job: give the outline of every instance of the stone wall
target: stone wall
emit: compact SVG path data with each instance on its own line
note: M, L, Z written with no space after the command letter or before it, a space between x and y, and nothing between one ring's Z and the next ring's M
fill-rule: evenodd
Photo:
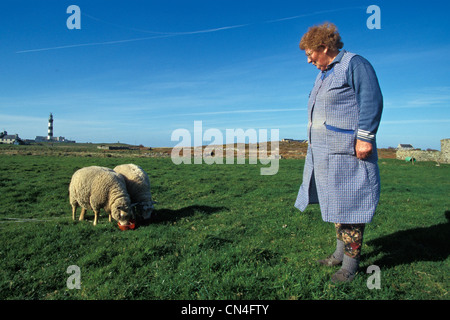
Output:
M450 163L450 139L445 139L441 140L441 162L444 163Z
M441 142L441 151L434 151L412 150L397 150L396 154L396 158L402 160L408 157L412 157L416 159L416 161L433 161L441 163L450 163L450 139L442 139Z

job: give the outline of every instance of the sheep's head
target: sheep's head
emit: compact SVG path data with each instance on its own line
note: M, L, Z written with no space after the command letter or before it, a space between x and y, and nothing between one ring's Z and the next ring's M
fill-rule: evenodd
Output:
M113 218L114 219L119 222L120 225L125 225L129 224L130 219L132 219L132 215L130 206L121 204L113 204L111 208L111 214Z
M137 215L141 216L144 219L150 219L151 217L151 215L154 209L154 204L158 202L153 201L149 201L147 202L143 202L136 204L135 208Z

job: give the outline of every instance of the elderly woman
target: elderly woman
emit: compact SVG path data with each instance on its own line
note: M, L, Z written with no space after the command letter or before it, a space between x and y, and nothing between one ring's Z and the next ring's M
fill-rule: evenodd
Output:
M311 27L301 40L300 49L305 51L308 61L320 70L309 97L308 108L308 148L303 175L303 180L295 204L299 210L304 211L308 204L319 203L323 221L335 224L337 239L336 251L325 259L317 261L323 265L331 266L342 265L341 269L332 276L332 282L344 282L353 280L359 266L365 224L371 221L378 203L380 190L377 149L375 139L381 116L383 105L383 100L376 74L370 63L361 56L342 50L343 43L335 25L328 23L322 25Z

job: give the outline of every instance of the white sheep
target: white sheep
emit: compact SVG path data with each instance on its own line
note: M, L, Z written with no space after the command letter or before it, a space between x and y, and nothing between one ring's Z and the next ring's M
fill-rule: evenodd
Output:
M93 209L95 216L93 225L97 225L99 211L103 208L109 215L109 220L111 223L111 217L118 221L120 225L127 225L131 217L131 211L130 198L128 194L123 176L108 168L96 166L90 166L78 170L73 174L69 188L69 193L70 203L72 207L72 217L74 221L76 212L78 205L82 208L79 220L83 220L87 209Z
M115 167L114 171L124 176L128 192L130 196L131 202L135 208L137 215L145 219L150 219L156 202L152 200L152 197L150 187L150 182L149 178L147 174L140 166L133 164L123 164Z

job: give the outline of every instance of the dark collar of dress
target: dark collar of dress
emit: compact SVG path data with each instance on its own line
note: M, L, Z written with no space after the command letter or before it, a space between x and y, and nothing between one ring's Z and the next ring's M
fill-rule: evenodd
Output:
M333 72L331 72L336 63L340 63L340 62L342 58L346 52L346 50L341 50L343 51L340 51L333 61L328 65L326 70L322 71L321 78L322 80L326 78L327 76L328 75L332 73Z

